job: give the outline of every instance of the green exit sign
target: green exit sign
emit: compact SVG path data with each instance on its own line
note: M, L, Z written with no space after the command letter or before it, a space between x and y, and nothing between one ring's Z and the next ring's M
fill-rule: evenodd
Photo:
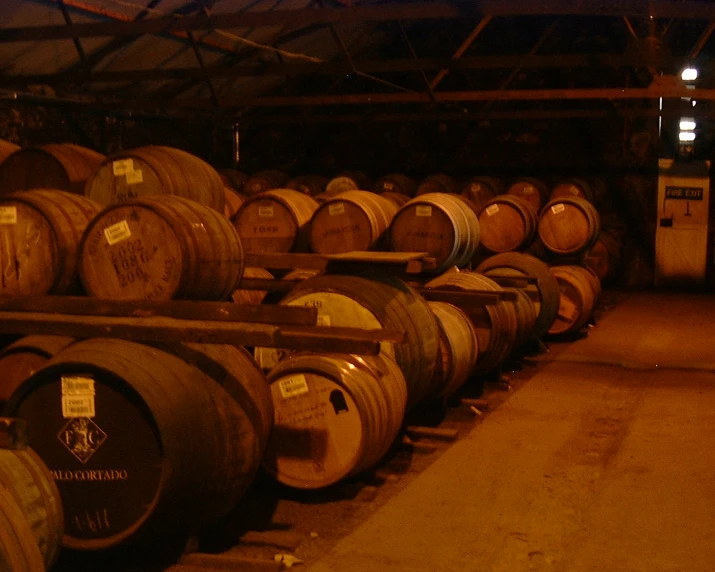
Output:
M671 186L667 186L665 198L668 199L693 200L703 200L703 188L699 187L689 187Z

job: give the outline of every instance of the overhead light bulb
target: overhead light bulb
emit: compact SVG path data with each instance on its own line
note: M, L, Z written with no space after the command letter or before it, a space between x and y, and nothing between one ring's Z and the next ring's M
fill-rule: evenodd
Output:
M679 133L679 140L684 142L688 142L696 140L695 139L695 133L691 131L683 131Z
M687 68L682 71L681 76L682 80L685 81L693 81L697 79L698 75L698 70L694 68Z

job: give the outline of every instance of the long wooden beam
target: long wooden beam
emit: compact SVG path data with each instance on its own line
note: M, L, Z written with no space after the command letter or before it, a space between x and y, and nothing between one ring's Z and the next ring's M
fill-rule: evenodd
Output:
M149 18L140 22L112 22L77 24L71 27L52 25L0 29L0 42L16 42L166 33L227 28L281 26L288 22L295 26L304 26L317 23L334 24L348 24L366 21L406 20L495 16L536 15L593 16L623 16L645 18L715 19L715 4L703 1L680 2L673 0L635 0L631 1L613 0L499 0L443 1L418 2L357 6L346 8L322 8L287 10L283 9L211 15L199 14L182 18L168 17Z

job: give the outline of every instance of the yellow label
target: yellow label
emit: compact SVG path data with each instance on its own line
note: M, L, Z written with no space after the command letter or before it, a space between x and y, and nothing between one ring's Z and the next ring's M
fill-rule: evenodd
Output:
M87 417L92 418L96 416L95 407L95 399L94 395L62 395L62 414L64 418L70 418Z
M556 215L564 211L565 210L565 206L563 203L554 204L551 208L552 213Z
M473 184L470 184L470 189L471 191L476 193L481 192L482 188L480 184L475 183L471 183Z
M76 376L61 376L61 387L62 395L95 395L95 381L91 378Z
M127 184L131 185L141 183L143 182L143 175L142 170L137 170L126 173L126 180Z
M417 205L416 208L416 216L421 217L430 217L432 214L432 207L428 205Z
M488 216L492 216L495 214L499 212L499 207L497 204L493 204L489 206L485 209L485 210Z
M523 188L523 194L526 195L530 195L534 194L535 190L533 186L529 185Z
M0 224L8 225L17 223L17 207L13 206L2 206L0 209Z
M280 391L283 398L285 399L298 396L309 392L308 384L304 375L300 374L296 374L282 379L278 382Z
M129 159L117 160L112 163L113 174L116 176L121 176L134 171L133 161L130 157Z
M383 189L390 191L394 188L394 186L392 182L387 181L383 183Z
M330 315L324 314L318 314L317 318L316 325L321 326L330 326L331 324Z
M569 190L572 194L577 196L580 195L580 192L578 188L572 185L572 186L569 187Z
M270 218L274 216L274 211L273 206L259 206L258 211L258 216L262 218Z
M130 237L131 233L128 224L126 220L119 221L120 222L105 228L103 232L109 245L113 245Z
M345 207L344 203L340 202L335 202L337 203L332 203L328 205L328 210L330 215L332 216L342 214L345 212Z

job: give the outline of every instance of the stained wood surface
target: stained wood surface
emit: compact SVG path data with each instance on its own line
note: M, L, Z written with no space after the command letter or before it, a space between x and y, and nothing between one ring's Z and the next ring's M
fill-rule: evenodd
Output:
M347 170L339 173L327 183L325 191L329 196L334 196L346 191L359 190L370 190L373 186L369 176L362 171Z
M411 178L403 174L397 173L392 173L380 177L376 182L373 190L377 193L385 193L398 194L403 196L412 197L415 195L417 188L417 183Z
M488 201L479 215L480 241L483 247L492 252L502 252L519 250L528 247L535 235L537 226L537 216L531 205L519 197L510 195L500 195Z
M8 156L17 151L22 147L4 139L0 139L0 162L4 161Z
M497 196L502 191L502 186L498 180L487 177L472 177L462 188L460 194L469 200L475 205L478 212L482 210L490 200Z
M563 255L579 253L590 248L597 238L600 228L600 219L598 213L591 203L580 197L562 197L549 202L544 208L539 217L538 226L538 234L545 247L554 253Z
M275 290L274 279L272 274L263 268L257 267L245 267L237 289L231 295L233 302L241 304L261 304L269 291ZM246 288L246 280L256 279L270 286L265 288L250 284Z
M459 185L455 179L448 175L440 173L428 176L419 183L415 194L420 195L434 193L459 193Z
M0 449L4 449L17 450L26 448L28 445L28 432L27 421L22 419L5 417L0 417Z
M523 199L531 205L536 213L540 213L542 206L548 201L548 191L545 184L540 180L528 177L524 177L515 181L508 187L507 194L515 195Z
M273 189L284 188L290 179L289 175L281 171L270 169L268 170L262 170L252 174L245 181L241 190L246 195L250 197Z
M329 268L337 271L349 269L366 268L374 265L399 267L407 273L419 273L425 270L431 270L435 268L435 260L424 252L395 252L358 251L345 253L327 254L246 252L245 257L246 265L274 269L301 269L322 271Z
M320 175L315 175L305 174L292 178L285 186L286 188L295 190L304 194L309 195L314 197L324 192L328 183L329 179Z
M43 558L36 541L31 527L22 509L9 491L0 486L0 563L7 572L42 572L46 569Z

